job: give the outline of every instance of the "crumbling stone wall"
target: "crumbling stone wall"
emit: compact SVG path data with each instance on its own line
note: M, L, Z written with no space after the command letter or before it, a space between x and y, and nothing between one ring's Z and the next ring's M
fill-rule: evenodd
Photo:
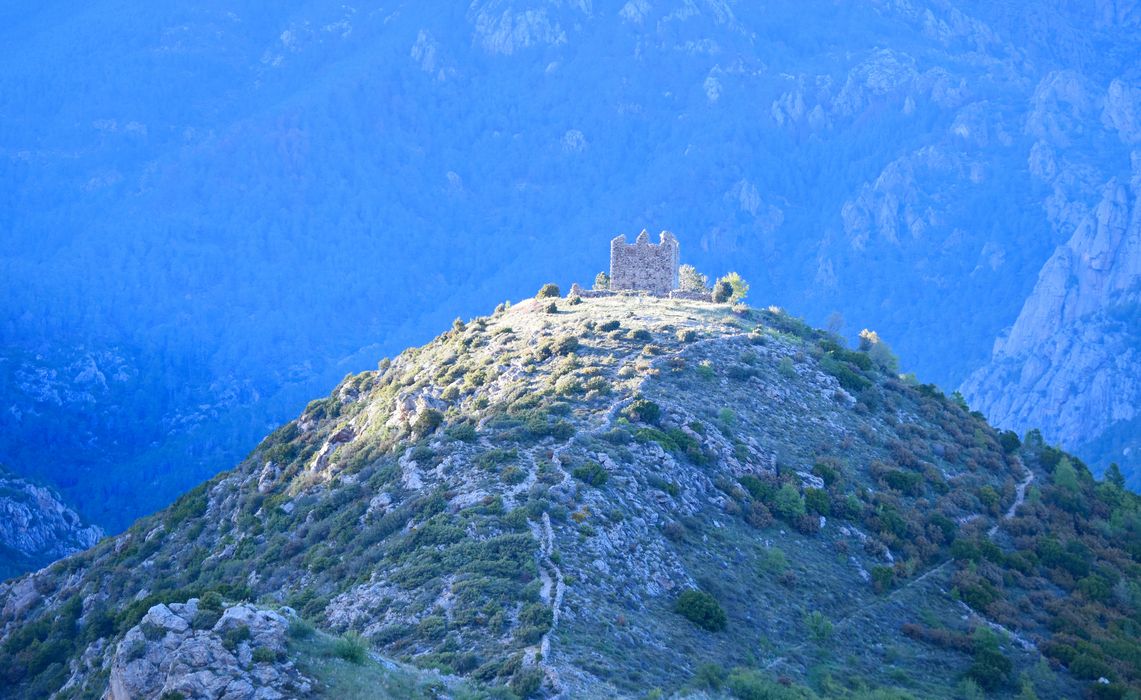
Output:
M648 231L642 230L634 244L627 244L624 234L611 240L610 290L638 290L665 297L678 287L679 247L678 241L670 232L662 231L658 245L650 243Z

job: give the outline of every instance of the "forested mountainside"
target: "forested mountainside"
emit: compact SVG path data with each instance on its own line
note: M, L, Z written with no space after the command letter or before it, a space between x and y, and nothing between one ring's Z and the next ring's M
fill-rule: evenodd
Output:
M859 351L779 310L627 296L584 299L544 296L464 322L432 341L351 377L266 438L247 459L92 549L0 586L0 686L15 698L252 697L434 697L717 697L751 698L1136 697L1141 684L1137 620L1141 591L1141 497L1125 489L1120 473L1098 483L1081 460L1045 444L1039 434L1000 433L935 387L901 381L891 349L873 338Z
M784 305L822 325L836 311L846 335L874 327L908 358L907 368L949 391L985 364L981 377L1033 377L996 401L985 381L969 383L970 396L1001 424L1021 431L1042 424L1047 442L1090 447L1082 454L1097 470L1114 460L1136 472L1135 393L1084 399L1073 384L1066 356L1092 358L1101 386L1126 387L1136 377L1136 314L1129 314L1130 283L1081 288L1083 317L1022 312L1016 336L991 360L993 344L1023 309L1035 306L1049 261L1085 238L1106 196L1126 222L1136 221L1140 23L1138 6L1128 1L1040 2L1029 17L1022 7L983 1L742 3L725 0L478 0L468 4L164 1L125 11L119 2L95 0L79 8L56 0L0 8L0 458L19 472L53 480L81 512L114 531L234 462L266 432L372 357L422 342L456 313L470 314L549 279L588 281L604 265L605 241L618 232L669 228L679 234L685 259L714 274L735 268L751 281L755 296ZM1072 249L1075 266L1085 256L1114 259L1102 244L1129 236L1095 239L1096 250ZM1039 349L1062 323L1070 353ZM1080 411L1082 420L1052 418L1055 412Z

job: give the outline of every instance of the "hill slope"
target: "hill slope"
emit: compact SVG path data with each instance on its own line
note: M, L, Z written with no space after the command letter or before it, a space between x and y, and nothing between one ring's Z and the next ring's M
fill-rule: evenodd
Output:
M360 673L376 673L365 652L466 678L465 693L641 696L647 692L862 697L876 687L905 697L950 697L971 684L1008 697L1028 689L1045 698L1137 689L1138 498L1112 483L1097 484L1081 463L1032 439L998 433L930 386L907 386L892 374L893 356L880 344L858 353L779 311L623 296L587 300L536 299L475 319L368 372L347 377L336 390L268 437L242 464L186 494L177 503L90 550L0 587L1 668L14 697L40 697L63 685L62 697L125 697L163 690L195 697L206 686L336 694L337 677L323 675L307 625L344 637L339 654L364 661Z

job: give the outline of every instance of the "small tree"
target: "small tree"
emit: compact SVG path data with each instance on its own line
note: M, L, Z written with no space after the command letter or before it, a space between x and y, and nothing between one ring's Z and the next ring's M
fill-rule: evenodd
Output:
M701 292L706 291L708 280L707 276L698 272L694 266L686 264L679 267L679 285L681 290L689 292Z
M867 354L882 371L894 374L898 372L898 359L887 344L876 332L865 328L859 334L859 349Z
M594 280L593 289L603 291L608 290L610 286L610 276L604 271L597 274Z
M536 298L545 298L552 297L556 298L561 296L561 290L556 284L548 283L542 286L536 296Z
M724 303L729 302L732 297L733 291L731 284L726 281L719 281L715 283L712 299L715 303Z
M785 482L776 493L773 500L773 509L782 517L790 521L806 514L806 508L804 500L796 487L791 482Z
M726 275L718 279L714 286L715 294L719 292L724 284L728 284L729 290L728 297L723 300L732 303L736 303L745 299L749 290L749 284L736 272L730 272Z
M1125 489L1125 480L1124 476L1116 462L1112 462L1109 466L1105 473L1105 480L1120 489Z

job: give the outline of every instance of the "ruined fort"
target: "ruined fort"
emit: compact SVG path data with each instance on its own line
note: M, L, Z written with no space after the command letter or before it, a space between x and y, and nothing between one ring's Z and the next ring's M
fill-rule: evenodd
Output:
M596 280L595 288L588 290L575 283L570 290L570 296L599 297L617 294L642 293L655 296L705 301L711 301L711 289L679 289L679 271L680 247L677 238L668 231L661 231L658 243L651 243L649 233L643 229L633 244L627 243L625 235L619 235L610 241L610 268L607 286L601 288Z
M658 244L651 244L648 232L644 229L633 244L627 244L625 235L620 235L611 240L610 271L610 289L614 291L627 290L645 291L655 295L664 296L678 288L679 246L676 238L669 232L663 230Z

